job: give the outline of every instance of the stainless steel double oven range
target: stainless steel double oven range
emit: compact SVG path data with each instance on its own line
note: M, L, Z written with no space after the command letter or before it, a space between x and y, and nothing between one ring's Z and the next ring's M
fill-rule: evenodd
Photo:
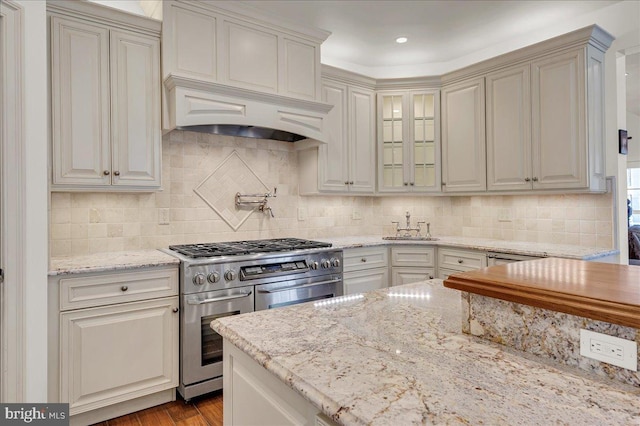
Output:
M211 321L217 318L339 296L343 294L342 273L342 250L330 248L332 244L291 238L278 239L170 246L167 252L181 259L180 272L181 311L180 326L180 384L178 390L185 400L222 388L222 337L209 328Z

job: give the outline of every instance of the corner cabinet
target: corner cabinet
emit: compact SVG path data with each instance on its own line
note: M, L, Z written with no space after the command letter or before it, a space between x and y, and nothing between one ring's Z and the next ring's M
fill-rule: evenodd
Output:
M93 423L175 399L175 389L178 384L179 311L178 286L178 268L173 267L151 267L129 272L73 274L50 278L49 287L50 306L49 343L49 401L69 404L72 423Z
M375 190L375 91L362 87L344 83L331 79L323 79L321 92L323 102L333 105L326 120L329 137L328 143L299 152L300 168L300 194L327 193L373 194Z
M440 105L440 92L434 91L387 92L378 92L378 192L440 192L440 121L439 117Z
M160 188L161 159L160 36L161 23L147 18L137 17L94 4L79 2L54 2L47 2L50 25L52 140L52 190L129 190L151 190Z

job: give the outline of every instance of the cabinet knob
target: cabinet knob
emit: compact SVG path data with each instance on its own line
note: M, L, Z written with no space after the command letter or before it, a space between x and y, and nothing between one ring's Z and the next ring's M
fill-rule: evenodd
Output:
M538 181L538 178L537 177L533 177L533 181L536 182Z
M410 185L413 186L414 186L415 183L414 182L410 182Z
M178 309L180 308L176 307L171 310L175 313L176 313L180 310Z
M362 263L367 262L367 259L365 258L361 258L361 262L364 262Z
M110 171L108 170L104 170L103 173L106 177L107 176L110 174Z
M434 276L432 275L427 276L430 278L428 279L434 279Z
M524 180L527 182L531 181L532 180L528 177L527 176Z
M446 182L442 182L441 185L442 186L446 186Z
M345 181L344 183L345 185L349 185L349 181Z
M408 186L408 182L404 182L404 186Z
M117 176L121 175L120 174L120 172L118 171L114 171L114 175Z
M126 292L128 290L128 286L122 286L121 289L121 291Z
M463 261L462 259L458 259L457 261L460 265L461 263L462 265Z

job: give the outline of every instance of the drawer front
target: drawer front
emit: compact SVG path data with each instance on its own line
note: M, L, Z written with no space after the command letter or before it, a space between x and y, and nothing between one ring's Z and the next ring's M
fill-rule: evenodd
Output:
M394 266L421 267L433 267L435 262L435 249L432 247L410 246L395 246L391 248L391 265Z
M178 267L170 268L122 273L113 273L60 279L59 285L60 295L60 311L75 309L100 306L146 299L173 296L178 294Z
M438 267L441 268L450 269L458 271L468 271L482 268L487 266L486 254L483 252L449 249L438 249Z
M388 251L386 247L365 247L363 248L352 248L343 250L343 272L348 272L373 268L388 267Z
M462 272L460 271L451 269L443 268L439 268L438 271L437 277L440 279L445 280L451 275Z

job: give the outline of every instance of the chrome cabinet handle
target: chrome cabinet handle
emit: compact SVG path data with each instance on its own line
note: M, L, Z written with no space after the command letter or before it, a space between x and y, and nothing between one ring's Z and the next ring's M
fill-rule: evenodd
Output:
M126 292L128 290L128 286L122 286L121 289L121 291Z
M110 171L108 170L104 170L103 173L106 177L107 176L110 174Z
M330 284L340 282L340 278L335 278L335 279L318 282L308 284L300 285L295 285L277 289L271 290L256 290L260 293L274 293L296 289L312 287L326 284Z
M252 292L250 291L246 293L243 293L231 295L201 300L189 300L186 302L190 305L198 305L210 303L230 300L242 298L250 296Z

